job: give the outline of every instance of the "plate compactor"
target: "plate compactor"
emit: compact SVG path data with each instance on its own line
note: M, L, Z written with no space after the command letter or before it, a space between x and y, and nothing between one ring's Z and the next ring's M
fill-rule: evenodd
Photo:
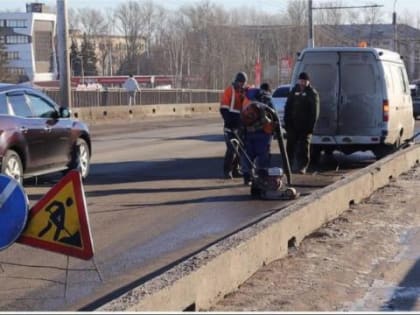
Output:
M289 200L296 199L299 195L295 188L285 185L283 181L285 175L282 168L278 167L263 168L258 169L248 156L242 143L239 139L232 139L231 142L237 153L242 155L250 162L251 168L251 185L250 192L253 197L268 200Z
M274 134L279 146L281 155L283 168L277 167L258 169L254 163L247 154L244 145L239 136L232 139L231 142L236 152L239 156L244 156L249 162L251 166L251 195L256 198L271 200L292 200L298 198L300 194L292 186L291 169L287 154L284 138L279 119L276 112L272 110L271 115L274 121ZM282 183L285 175L288 183L286 184Z

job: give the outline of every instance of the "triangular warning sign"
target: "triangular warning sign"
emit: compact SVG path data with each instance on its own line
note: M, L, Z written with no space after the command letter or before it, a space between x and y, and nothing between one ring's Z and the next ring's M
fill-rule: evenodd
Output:
M85 197L80 174L77 170L72 170L57 183L37 204L32 207L30 211L27 225L17 242L76 257L87 260L93 257L93 247L86 207Z

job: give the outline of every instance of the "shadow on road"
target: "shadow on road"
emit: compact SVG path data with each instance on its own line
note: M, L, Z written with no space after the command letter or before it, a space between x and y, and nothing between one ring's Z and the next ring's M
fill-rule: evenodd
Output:
M94 163L91 165L90 174L86 180L84 180L84 185L109 185L123 183L134 183L139 182L183 180L212 180L223 179L222 164L223 166L223 157L205 157L201 158L179 158L163 160L143 161L130 161L106 163ZM361 154L356 153L351 155L335 154L331 156L324 156L319 164L310 167L304 178L324 176L335 176L344 174L351 170L366 166L374 162L374 158ZM60 180L60 174L54 174L36 178L25 181L25 186L51 186ZM273 154L272 163L273 166L281 166L281 159L279 154ZM324 186L324 183L317 184L312 182L298 183L305 187L317 187ZM189 191L191 188L179 187L179 191ZM295 177L300 175L292 175Z
M205 202L207 203L212 202L218 203L229 202L245 201L254 199L250 195L246 194L242 195L220 196L198 198L192 199L186 199L174 201L161 202L157 203L142 203L122 204L120 205L121 209L117 209L100 211L93 211L90 213L103 213L112 212L112 213L128 211L129 210L141 210L145 208L157 207L162 206L173 206L191 204L199 204ZM104 195L114 194L118 194L118 192L108 191Z
M381 308L381 311L410 311L414 310L420 295L420 260L417 260L416 262L406 275L403 280L399 283L397 287L394 291L390 299L386 302L385 302Z

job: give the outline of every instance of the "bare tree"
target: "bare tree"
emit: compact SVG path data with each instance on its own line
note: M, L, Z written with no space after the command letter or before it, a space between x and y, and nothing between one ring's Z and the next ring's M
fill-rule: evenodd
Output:
M99 50L98 58L101 64L102 75L113 75L116 70L116 64L118 68L121 63L121 60L119 60L117 52L114 48L113 36L115 35L115 12L111 9L105 10L105 15L104 20L105 26L104 30L105 36L100 36L97 43Z
M413 12L406 9L401 13L397 13L397 23L400 24L404 24L409 25L415 28L420 28L420 14L417 12Z
M78 11L72 8L69 8L68 11L68 19L69 29L72 30L78 30L80 26L80 21Z
M308 8L306 0L289 0L288 3L286 11L287 13L286 17L287 21L287 24L292 25L300 26L305 25L307 25Z
M119 5L116 10L116 19L118 28L125 37L126 39L127 54L126 71L129 69L137 69L136 72L140 74L140 56L145 50L149 52L149 46L154 33L155 33L159 23L158 17L162 15L162 10L157 8L159 7L152 2L148 1L143 3L131 0Z
M383 22L383 10L379 7L369 7L371 8L350 9L346 11L347 16L347 20L352 24L377 24Z
M143 47L142 28L142 11L139 2L133 1L129 1L119 5L116 10L115 15L117 23L117 27L125 37L126 43L126 54L127 58L122 72L128 73L133 71L133 69L138 69L137 58L141 51Z
M339 8L344 6L343 1L341 0L331 1L318 4L316 10L314 10L314 18L315 24L326 25L336 25L343 24L345 20L345 12L343 8Z
M367 24L378 24L382 22L383 22L383 10L379 7L371 7L369 8L363 9L364 22Z
M214 25L222 25L227 23L228 17L222 9L213 4L208 1L203 1L197 4L183 7L180 10L185 22L187 34L187 52L186 57L187 73L195 72L209 87L214 82L214 78L219 75L218 73L219 67L228 57L222 53L225 52L218 47L218 41L215 39L220 35L214 30ZM221 32L226 36L224 40L229 41L226 33ZM222 64L221 70L224 69Z
M78 10L78 18L82 33L87 34L87 36L92 37L97 35L101 35L106 33L107 27L104 15L101 10L95 9L86 8L82 8Z
M186 28L187 28L184 16L174 15L167 20L171 26L171 32L166 33L165 40L165 45L167 48L167 53L169 64L169 69L171 74L176 75L174 76L179 79L174 82L176 88L180 86L183 75L183 71L185 59L186 35Z
M295 53L305 47L307 42L307 23L308 9L306 0L289 0L286 12L287 12L286 19L290 27L287 33L287 37L285 41L288 46L287 50L289 55L295 56Z

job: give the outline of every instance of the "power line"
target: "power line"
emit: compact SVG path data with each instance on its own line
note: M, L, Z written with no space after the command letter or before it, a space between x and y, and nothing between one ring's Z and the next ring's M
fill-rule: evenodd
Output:
M323 9L321 10L334 9L347 9L364 8L370 8L383 7L383 5L379 5L375 4L376 5L372 5L354 6L344 6L328 7L330 6L322 7L312 7L312 10L318 10Z
M308 39L308 47L314 47L313 28L312 12L313 10L330 9L338 9L336 10L343 9L366 8L372 8L383 7L383 5L376 5L378 4L371 5L351 6L339 6L313 7L312 4L312 0L308 0L308 34L309 32Z

